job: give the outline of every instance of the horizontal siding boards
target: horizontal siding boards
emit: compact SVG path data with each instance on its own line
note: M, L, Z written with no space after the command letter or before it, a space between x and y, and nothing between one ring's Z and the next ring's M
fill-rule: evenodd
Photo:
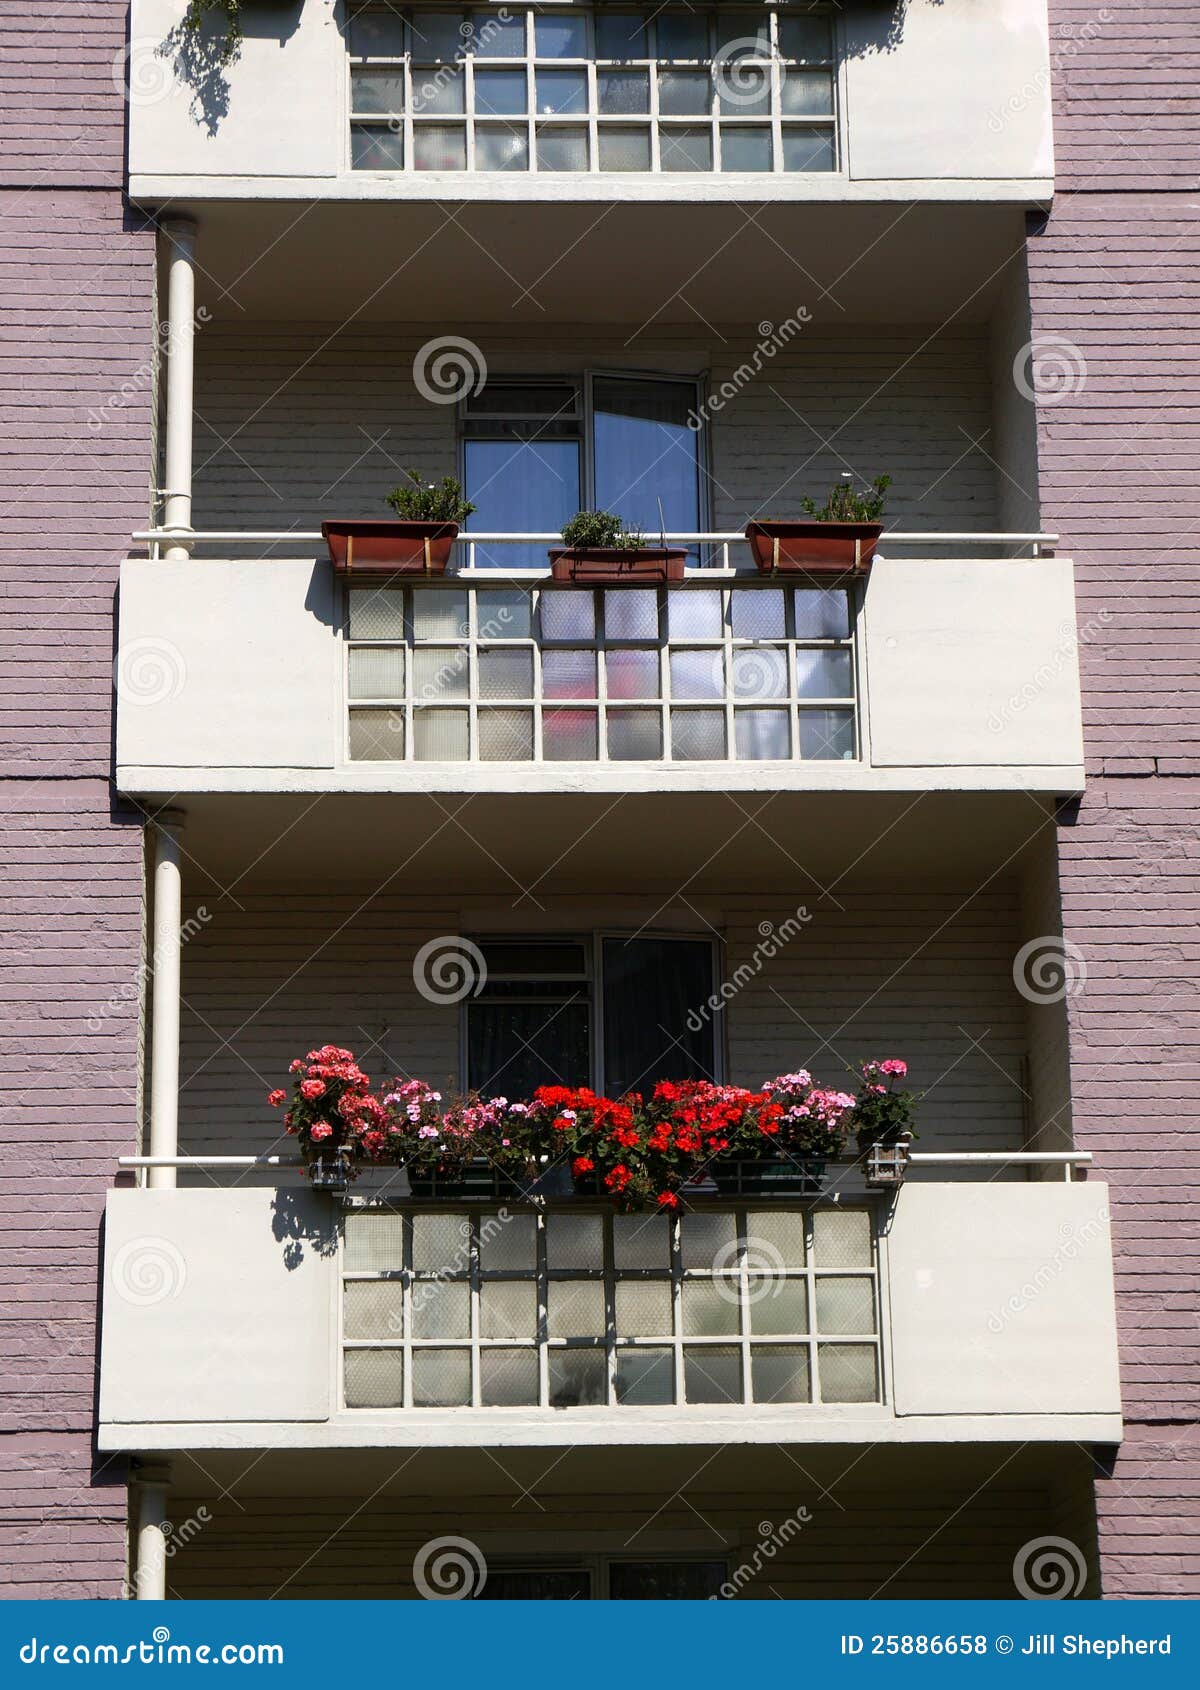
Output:
M865 478L886 471L895 477L888 509L903 526L987 530L997 523L994 471L987 452L990 421L987 351L983 333L868 330L842 338L805 330L748 381L735 373L753 355L760 333L754 326L702 340L684 333L603 337L562 324L533 341L484 326L456 326L477 341L491 374L563 374L588 365L710 375L715 394L729 381L735 390L713 417L711 453L713 516L718 529L739 529L755 510L796 510L802 493L823 493L848 467ZM196 524L206 528L314 528L325 516L387 514L381 500L409 463L436 477L456 470L455 407L425 401L413 382L413 359L424 341L446 331L392 326L256 324L250 333L216 322L202 328L197 341Z
M984 894L894 891L844 893L841 910L828 900L810 902L811 920L767 958L762 928L782 929L800 900L725 899L730 1078L749 1084L806 1063L828 1084L844 1083L848 1068L871 1054L908 1056L915 1085L927 1093L921 1109L925 1147L1019 1148L1024 1133L1020 1062L1025 1050L1024 1006L1011 983L1011 960L1018 943L1016 890L999 888ZM414 986L414 957L426 940L471 928L471 916L453 905L383 896L365 905L354 896L240 894L241 910L220 899L184 949L181 1133L189 1153L250 1153L274 1147L280 1120L263 1106L264 1092L285 1079L288 1060L326 1038L352 1047L375 1079L400 1071L451 1087L458 1083L459 1008L427 1001ZM565 931L579 930L581 905L575 900L571 915L553 916Z

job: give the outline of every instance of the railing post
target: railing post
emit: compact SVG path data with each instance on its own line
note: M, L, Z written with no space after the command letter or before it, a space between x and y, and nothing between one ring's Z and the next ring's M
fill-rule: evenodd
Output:
M167 1519L166 1504L169 1470L166 1466L153 1465L138 1469L137 1476L136 1564L133 1585L133 1594L136 1600L164 1600L166 1596L166 1541L163 1528Z
M152 996L152 1027L149 1154L155 1156L172 1157L178 1155L178 1114L182 912L180 832L184 821L181 812L165 811L156 816L151 824L154 843L153 890L153 944L150 972ZM175 1188L175 1168L150 1168L147 1183L152 1188Z
M192 526L192 486L196 225L187 219L172 219L160 225L167 244L168 287L167 310L167 392L164 463L164 504L163 527L179 537L166 546L167 560L184 560L190 555Z

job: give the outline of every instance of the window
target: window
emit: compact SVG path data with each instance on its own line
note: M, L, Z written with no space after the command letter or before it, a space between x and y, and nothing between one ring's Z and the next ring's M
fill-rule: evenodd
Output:
M343 1262L344 1399L347 1409L640 1407L876 1403L881 1393L876 1247L870 1210L841 1205L803 1209L699 1208L680 1215L624 1215L581 1207L442 1213L362 1208L346 1215Z
M484 1600L558 1600L591 1599L702 1600L718 1596L727 1580L727 1562L710 1560L634 1561L604 1556L582 1558L578 1564L500 1564L489 1562L485 1584L477 1597Z
M556 533L581 508L609 509L648 534L700 532L702 525L703 485L700 431L688 424L700 400L696 381L597 374L576 382L507 383L494 380L465 404L462 418L464 483L467 497L478 507L467 528L486 533ZM544 546L475 547L476 567L544 568Z
M846 760L857 756L852 597L845 588L778 585L763 578L710 586L699 572L684 584L663 589L539 585L351 585L348 589L348 756L353 760L607 763Z
M710 941L657 935L636 937L602 936L592 944L579 941L485 942L480 947L486 963L486 982L478 995L467 1001L467 1087L485 1094L527 1097L541 1084L593 1085L612 1095L652 1086L659 1078L715 1078L716 1054L710 1021L695 1033L687 1025L689 1011L705 1004L713 989L713 946Z
M616 6L597 8L512 5L504 8L361 7L349 19L351 163L356 170L566 173L795 174L837 170L834 53L830 11L802 5L636 8Z

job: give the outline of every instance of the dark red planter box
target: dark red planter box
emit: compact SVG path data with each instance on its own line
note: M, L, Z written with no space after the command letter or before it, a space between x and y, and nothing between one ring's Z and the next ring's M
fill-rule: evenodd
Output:
M749 522L745 530L759 573L766 574L790 573L814 575L865 575L871 567L877 542L883 531L882 524L844 523L797 519Z
M348 575L415 574L439 575L445 572L459 528L459 524L393 520L357 520L322 523L322 529L336 573Z
M565 548L550 550L551 573L554 580L587 583L616 584L625 583L647 585L683 581L687 554L685 549L649 548L639 549L609 548Z

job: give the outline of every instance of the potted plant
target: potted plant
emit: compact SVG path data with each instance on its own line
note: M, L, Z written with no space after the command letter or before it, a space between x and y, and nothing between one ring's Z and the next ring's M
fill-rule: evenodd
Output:
M890 1058L863 1064L861 1072L862 1078L853 1113L853 1123L859 1155L868 1183L875 1185L896 1185L902 1182L907 1164L909 1146L916 1135L914 1121L916 1098L910 1090L896 1090L896 1082L907 1078L907 1064L901 1059Z
M819 1195L824 1186L828 1162L844 1153L855 1098L851 1094L817 1087L807 1070L798 1070L764 1082L760 1092L750 1096L740 1127L728 1154L715 1160L711 1170L719 1191L731 1194Z
M549 550L552 575L556 580L611 584L631 583L643 585L682 581L687 555L686 549L649 544L641 531L628 529L618 515L601 511L580 511L562 528L563 547Z
M370 1080L357 1064L351 1051L330 1044L309 1051L304 1059L293 1060L289 1070L293 1077L291 1096L282 1088L271 1091L267 1100L272 1107L287 1106L283 1122L288 1133L296 1137L314 1189L343 1192L364 1162L380 1160L385 1147L382 1107L370 1091Z
M527 1148L522 1129L527 1106L500 1098L485 1100L475 1094L447 1100L421 1080L398 1080L383 1100L388 1159L405 1167L414 1198L493 1198L501 1188L520 1188Z
M785 519L769 518L747 522L745 530L759 573L771 575L786 573L814 575L865 575L870 569L878 540L883 530L880 520L891 476L878 475L867 489L855 490L847 472L819 509L811 496L800 500L805 518Z
M399 520L369 519L322 523L322 529L336 573L348 575L444 574L461 524L476 508L464 498L462 485L451 475L438 482L425 482L417 469L406 470L407 481L390 491L386 499Z

